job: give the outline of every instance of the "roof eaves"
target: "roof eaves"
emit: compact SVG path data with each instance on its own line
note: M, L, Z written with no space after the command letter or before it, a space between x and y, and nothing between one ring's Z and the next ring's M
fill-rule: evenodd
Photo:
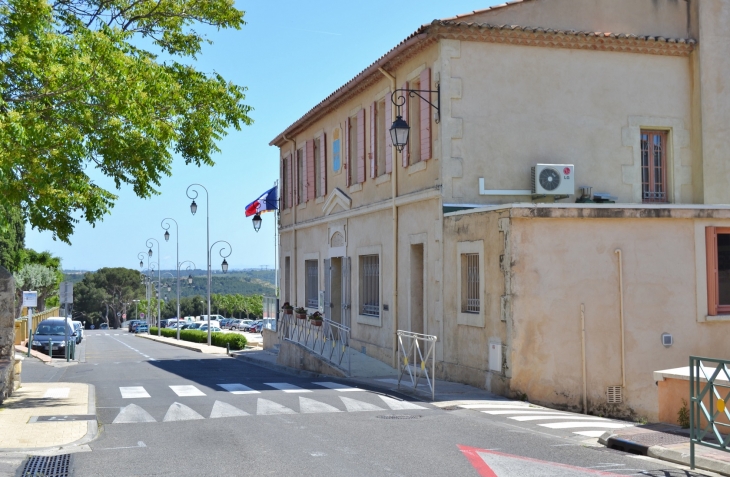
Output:
M462 14L458 14L452 17L445 18L441 20L454 20L474 15L502 9L529 2L534 0L513 0L515 1L506 2L502 4L495 5L490 7Z

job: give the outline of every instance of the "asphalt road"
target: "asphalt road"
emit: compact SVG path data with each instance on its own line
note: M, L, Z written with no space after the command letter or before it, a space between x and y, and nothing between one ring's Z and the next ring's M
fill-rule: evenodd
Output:
M504 413L490 414L476 410L445 410L401 395L383 394L375 389L354 389L344 380L327 378L313 379L283 374L226 357L214 357L135 337L123 330L89 331L81 347L85 361L77 365L59 368L26 361L23 368L23 381L85 382L95 385L97 413L101 431L98 438L90 444L90 451L72 455L72 476L209 476L232 475L403 476L483 476L498 477L622 475L682 477L710 475L644 457L626 454L590 444L590 440L569 430L541 427L537 421L518 421Z

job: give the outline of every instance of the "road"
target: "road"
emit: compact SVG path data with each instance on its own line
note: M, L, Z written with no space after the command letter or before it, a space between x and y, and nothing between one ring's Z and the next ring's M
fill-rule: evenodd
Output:
M77 365L57 368L28 360L24 364L23 381L83 382L95 385L97 414L102 431L87 451L72 456L72 476L204 476L239 475L398 476L486 476L490 477L628 475L679 477L710 475L641 456L626 454L590 444L589 434L616 421L582 421L578 415L552 414L547 410L524 407L524 403L485 405L477 409L446 410L405 396L355 387L340 379L293 377L226 357L210 356L139 338L123 330L88 331L80 349L86 361ZM588 422L583 427L544 425L562 422Z

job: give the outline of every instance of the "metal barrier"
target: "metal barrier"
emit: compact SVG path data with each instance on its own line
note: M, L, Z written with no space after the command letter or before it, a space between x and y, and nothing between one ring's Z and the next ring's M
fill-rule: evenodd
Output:
M15 322L15 331L14 344L20 345L22 341L26 341L28 338L27 315L16 319ZM31 322L31 330L35 330L40 322L45 319L59 316L60 307L54 307L44 311L32 314Z
M399 373L398 384L399 388L403 376L407 373L410 378L413 389L416 390L420 380L424 376L432 395L432 399L435 399L435 379L434 375L435 367L435 344L438 336L421 334L402 330L397 331L399 349L401 350L402 358L399 364ZM423 341L423 345L419 344Z
M695 444L727 452L730 444L730 412L726 407L726 403L730 395L730 360L716 359L690 356L690 465L693 470L695 466Z
M314 325L309 319L299 319L292 315L284 313L279 320L278 330L280 339L296 342L335 365L346 371L348 376L352 375L349 349L350 335L350 328L330 320L322 320L320 325Z

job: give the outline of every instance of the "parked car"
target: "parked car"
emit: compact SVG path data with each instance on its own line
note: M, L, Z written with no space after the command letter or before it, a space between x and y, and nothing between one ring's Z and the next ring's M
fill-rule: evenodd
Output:
M102 323L99 328L101 330L107 330L109 329L109 325L106 323Z
M244 330L245 327L253 323L253 320L247 319L241 319L236 321L238 322L230 329L240 330Z
M52 357L54 352L59 352L64 355L67 343L65 339L67 335L70 340L75 340L77 336L76 332L71 321L64 318L52 318L41 321L38 325L33 336L31 344L32 349L49 354Z
M136 325L135 329L135 333L141 333L145 332L149 333L149 327L147 323L145 322L141 322Z
M185 329L196 330L200 328L200 327L204 324L200 322L196 322L188 325Z
M84 335L83 330L83 325L81 321L72 321L72 323L76 332L77 336L76 337L76 344L80 344L83 339Z
M220 332L222 331L220 327L219 326L211 325L210 329L212 333L213 332ZM208 325L206 324L202 324L198 330L207 332L208 328Z
M243 331L251 332L255 332L254 330L256 326L262 323L262 321L261 320L257 320L250 323L243 328Z
M141 322L141 320L131 320L129 321L128 322L128 331L130 332L134 332L134 329L137 324Z
M254 323L249 332L254 333L262 333L263 323L262 321L258 321Z

